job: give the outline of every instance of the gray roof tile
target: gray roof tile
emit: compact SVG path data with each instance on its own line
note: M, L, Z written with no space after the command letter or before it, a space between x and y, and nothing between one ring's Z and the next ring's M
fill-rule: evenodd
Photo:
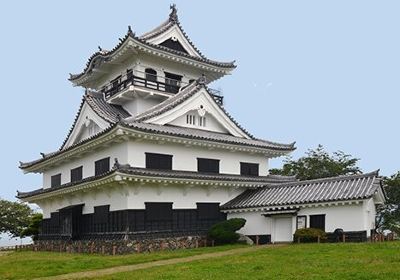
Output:
M363 199L371 197L381 185L382 180L377 171L366 174L342 176L305 181L301 181L279 184L274 186L268 185L262 188L246 191L240 195L223 205L221 209L232 209L251 208L275 206L323 202L336 201L342 201L356 199Z
M61 186L50 188L42 188L28 192L17 192L17 198L26 198L45 193L50 193L57 190L69 188L80 184L98 180L116 172L124 174L160 178L169 178L195 180L218 181L227 181L241 183L267 184L277 184L287 182L296 181L296 178L292 176L277 176L273 175L263 176L251 176L253 177L239 175L227 174L208 174L196 172L172 170L158 170L142 168L132 167L124 165L114 165L114 168L109 172L96 176L89 177L77 182L73 182L61 185Z

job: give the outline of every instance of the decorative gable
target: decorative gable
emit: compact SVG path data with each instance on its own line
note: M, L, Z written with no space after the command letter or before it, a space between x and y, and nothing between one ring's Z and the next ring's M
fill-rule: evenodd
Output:
M204 111L204 113L197 109L198 110L191 110L172 121L167 124L169 125L193 128L205 130L222 133L230 133L211 113Z
M151 38L146 40L149 43L163 46L168 48L186 53L192 56L201 58L202 57L198 50L195 49L183 33L181 29L177 23L173 23L167 30Z
M85 100L78 114L77 118L69 135L66 141L63 146L64 149L83 140L89 138L110 126L110 123L101 118L87 103Z
M195 93L175 106L165 111L162 110L162 103L159 109L160 113L142 121L160 125L169 125L193 128L228 134L238 137L250 139L252 138L229 117L226 113L215 101L204 86L198 84L197 88L193 88L186 93L179 93L183 95L188 94L193 91ZM173 101L167 99L166 104L173 102ZM182 95L182 97L176 96L176 98L184 98Z

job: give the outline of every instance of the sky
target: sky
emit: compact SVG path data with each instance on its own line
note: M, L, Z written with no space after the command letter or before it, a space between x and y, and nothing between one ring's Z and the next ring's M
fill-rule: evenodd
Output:
M295 159L309 149L321 144L330 152L341 150L361 159L359 164L364 172L380 169L382 175L390 175L400 169L399 133L400 42L398 34L400 1L180 1L176 0L180 22L196 46L209 58L221 61L236 60L238 67L231 75L214 82L211 87L223 90L227 110L256 137L286 143L296 141L297 150L292 154ZM171 1L75 1L17 1L6 1L0 4L0 51L2 58L0 63L1 99L1 173L0 198L15 200L16 189L26 191L39 188L42 180L39 174L23 174L18 168L18 161L36 160L41 152L50 152L58 149L66 136L78 109L83 92L81 88L73 87L67 79L69 74L82 72L88 58L100 46L106 49L113 48L131 25L136 34L141 34L155 27L167 18ZM280 167L283 159L274 159L271 166Z

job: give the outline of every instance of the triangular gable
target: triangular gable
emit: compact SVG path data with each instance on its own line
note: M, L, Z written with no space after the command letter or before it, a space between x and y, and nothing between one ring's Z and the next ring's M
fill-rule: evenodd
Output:
M194 128L198 129L230 134L236 137L251 139L251 136L238 125L216 102L204 86L199 85L190 90L195 93L191 95L188 93L179 93L183 95L185 94L189 96L188 98L182 98L183 102L177 102L172 106L170 105L171 101L165 101L167 110L163 110L162 105L157 108L160 113L150 115L151 117L142 119L144 122L162 125L170 125ZM177 96L175 98L179 99L181 97Z
M78 115L68 136L62 147L62 149L68 148L70 146L87 138L88 138L109 127L110 123L105 120L98 115L88 104L86 100L84 100L78 113Z
M201 58L202 57L199 51L195 49L183 33L180 27L175 22L171 26L164 31L151 38L146 40L146 42L157 45L159 45L174 49L179 51L184 52L192 56ZM179 47L183 48L183 50L177 49Z

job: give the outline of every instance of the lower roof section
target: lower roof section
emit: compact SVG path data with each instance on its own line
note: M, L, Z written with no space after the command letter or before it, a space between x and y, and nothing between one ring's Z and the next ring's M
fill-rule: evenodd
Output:
M382 184L382 179L377 171L370 173L355 175L342 176L302 181L283 183L272 186L265 186L262 188L247 190L230 201L220 207L224 210L249 209L268 207L285 206L324 202L341 201L365 199L370 198L379 193L384 201L385 200Z
M157 139L168 142L188 144L193 143L198 143L204 146L211 146L218 148L257 153L273 154L275 156L279 156L287 154L295 149L294 143L288 144L280 144L264 140L254 139L246 139L224 134L194 129L152 124L137 122L125 123L121 119L120 122L116 123L99 133L93 136L66 148L58 151L46 154L42 154L42 158L29 162L20 162L20 168L26 172L41 172L43 168L66 158L87 149L95 149L98 143L104 144L105 142L114 140L128 136L129 137L147 139Z
M81 190L121 181L130 181L140 183L149 183L172 184L188 186L211 186L218 187L218 186L239 188L259 188L266 185L274 185L287 182L296 181L296 177L288 176L271 175L265 176L254 176L250 177L246 176L227 174L208 174L188 171L166 170L159 170L131 167L128 165L121 165L116 163L111 171L101 175L89 177L77 182L73 182L50 188L42 188L28 192L17 192L17 198L27 202L31 202L49 197L75 192Z

